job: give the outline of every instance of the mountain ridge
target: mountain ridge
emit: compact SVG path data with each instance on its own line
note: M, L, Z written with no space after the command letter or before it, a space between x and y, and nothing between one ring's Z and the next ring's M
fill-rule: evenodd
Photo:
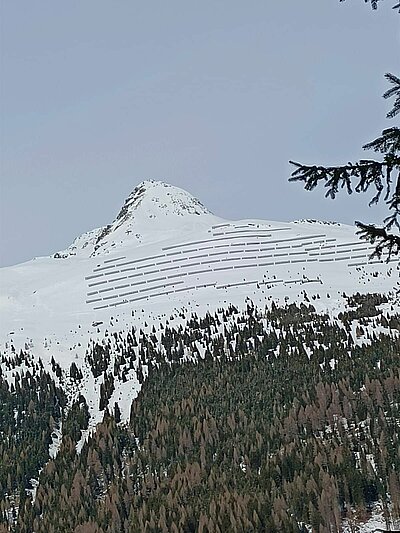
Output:
M250 302L260 308L269 309L273 302L281 305L312 302L318 312L336 316L348 308L346 296L356 293L379 293L391 296L386 308L399 309L399 264L368 260L373 247L357 238L354 227L311 221L284 223L249 219L236 221L225 220L212 214L187 192L160 182L141 182L128 197L112 224L84 234L77 238L62 258L43 257L18 265L1 269L0 282L0 348L5 354L27 349L41 359L46 368L50 368L53 356L67 375L73 363L85 374L85 354L90 344L114 332L140 328L145 324L159 328L168 318L180 324L190 312L205 314L232 305L242 310ZM88 374L83 388L94 398L98 393L99 384ZM137 389L128 382L116 390L131 397ZM92 420L97 420L100 415L93 398Z
M221 220L215 216L197 199L184 190L161 181L145 180L138 184L129 195L112 223L92 230L77 237L67 249L53 254L54 258L65 258L76 255L81 255L84 250L92 257L109 252L120 240L130 241L138 245L155 240L157 232L165 233L175 231L184 218L187 225L191 217L206 217L210 221L215 218L214 222Z
M83 514L104 525L103 502L112 501L113 485L123 479L120 494L129 486L138 487L135 501L126 493L120 515L125 517L126 530L144 532L151 520L139 494L149 496L166 524L163 531L180 531L173 527L176 515L186 521L187 510L178 506L168 518L164 512L172 506L157 478L172 487L191 461L187 480L201 477L213 499L217 480L222 480L221 494L226 494L226 482L245 494L250 487L259 487L266 509L279 509L281 498L268 501L280 485L276 472L283 472L283 489L292 484L301 506L283 517L267 511L247 515L248 505L237 505L246 524L260 525L259 516L266 520L264 531L312 531L305 524L316 524L315 512L302 509L305 491L290 474L295 444L298 470L306 484L310 478L310 467L321 466L310 502L319 502L325 523L341 523L337 514L344 495L333 490L327 507L324 488L333 486L325 469L353 491L367 484L372 489L345 504L351 506L384 502L397 493L389 460L385 472L375 472L375 465L381 465L382 431L388 431L386 456L394 448L396 425L388 422L399 402L392 402L399 343L399 264L369 260L373 247L357 238L354 228L336 223L308 220L287 223L253 219L230 221L216 217L186 192L161 183L144 182L132 192L111 224L78 236L63 257L43 257L0 271L0 390L8 414L0 422L2 434L9 436L0 443L7 468L2 473L4 522L15 525L36 524L29 531L86 531ZM175 501L191 501L194 521L210 503L190 491ZM156 479L149 494L148 473L157 463ZM330 460L313 460L322 444ZM338 473L338 460L344 456L354 458ZM351 511L342 522L344 532L352 515ZM69 488L71 492L67 516L64 512ZM86 499L75 495L92 495L85 511ZM349 447L343 455L343 434ZM217 521L225 524L224 511ZM116 532L116 528L91 530ZM354 450L350 436L358 443ZM357 460L363 469L361 480Z
M111 313L128 317L144 306L144 314L152 315L156 306L165 313L190 304L206 309L230 302L238 304L248 297L265 306L273 298L294 300L303 298L304 290L310 295L319 293L327 309L339 306L340 294L344 292L386 292L399 290L398 262L386 263L368 260L373 247L355 235L355 229L350 226L309 220L286 223L250 219L231 221L215 216L198 200L185 191L162 182L144 181L137 186L128 197L112 223L80 235L65 251L0 270L1 285L0 312L4 315L0 328L0 338L4 339L20 323L33 324L24 331L28 337L43 338L52 331L69 341L66 332L80 321L89 326L93 321L106 321Z

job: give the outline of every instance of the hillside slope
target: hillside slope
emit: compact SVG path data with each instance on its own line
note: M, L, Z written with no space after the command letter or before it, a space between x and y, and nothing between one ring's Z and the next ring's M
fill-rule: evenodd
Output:
M69 248L50 257L37 258L24 264L1 269L0 282L0 341L12 341L16 347L24 347L27 342L43 355L49 342L58 343L58 353L64 353L74 346L86 344L93 331L92 322L102 322L108 327L111 315L121 323L129 324L138 317L152 321L172 313L174 309L197 307L205 311L231 302L241 305L247 296L260 306L272 299L302 300L304 294L320 296L321 306L334 309L340 305L342 292L390 292L399 288L399 264L394 260L388 264L367 261L372 247L355 236L354 227L308 221L283 223L255 220L227 221L214 216L197 200L185 191L160 182L142 182L129 196L117 217L111 224L78 237Z
M0 403L3 407L0 425L0 531L61 533L182 532L267 531L271 532L350 531L362 524L370 532L373 524L395 524L400 515L398 446L399 438L399 263L370 261L371 246L359 240L351 226L316 221L278 222L255 220L229 221L216 217L186 191L158 182L143 182L133 191L112 223L79 236L66 250L0 271Z

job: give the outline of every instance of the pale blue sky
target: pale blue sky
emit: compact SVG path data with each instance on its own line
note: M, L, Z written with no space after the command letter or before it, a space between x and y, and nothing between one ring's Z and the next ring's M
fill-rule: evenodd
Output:
M361 0L322 0L186 1L71 0L62 3L51 0L1 1L1 126L0 265L13 264L66 247L80 233L111 222L131 190L143 179L161 179L190 191L217 215L229 218L260 218L274 220L317 218L351 223L356 219L378 222L384 216L384 208L367 209L367 197L359 199L343 197L341 201L323 200L323 192L304 193L300 184L288 184L289 158L303 162L340 163L366 156L360 145L375 138L382 129L394 123L384 118L390 104L380 97L387 87L382 75L388 71L399 74L399 17L388 0L375 13Z

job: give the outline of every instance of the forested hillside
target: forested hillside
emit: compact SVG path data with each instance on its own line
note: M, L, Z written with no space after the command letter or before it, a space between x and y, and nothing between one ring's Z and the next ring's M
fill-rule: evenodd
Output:
M336 319L316 313L311 303L259 310L250 303L244 313L231 306L200 318L192 313L185 326L173 327L166 321L158 330L121 332L89 346L86 360L94 375L104 376L100 405L105 417L88 439L81 441L82 430L88 427L88 411L85 398L79 395L71 407L64 392L56 383L60 372L55 363L53 378L23 352L7 363L16 376L13 387L1 375L0 457L1 531L46 533L241 532L341 532L344 523L355 529L379 505L388 521L400 517L400 316L381 311L387 300L379 295L355 296L348 299L349 308ZM132 405L129 423L120 422L119 404L109 405L114 379L127 379L133 371L143 385ZM62 424L62 441L57 454L53 453L56 430ZM79 383L80 369L70 368L71 376Z

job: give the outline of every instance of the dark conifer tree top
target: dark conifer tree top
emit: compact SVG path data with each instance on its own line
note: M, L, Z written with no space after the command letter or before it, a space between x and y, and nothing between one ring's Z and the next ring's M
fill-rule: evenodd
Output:
M305 190L312 190L322 182L326 190L326 197L335 198L340 189L345 189L348 194L366 192L372 189L374 193L369 205L378 203L381 199L387 204L388 214L380 227L359 221L355 222L360 236L375 245L373 256L380 258L385 254L389 260L394 255L400 255L400 127L394 126L383 131L381 136L363 146L364 150L371 150L379 153L383 156L380 160L372 159L364 159L357 162L331 166L311 165L306 165L292 161L289 162L296 167L288 181L303 181ZM400 78L388 72L385 76L391 86L382 96L386 99L394 97L393 107L387 114L387 118L393 119L400 113ZM370 3L373 9L377 9L379 0L365 0L366 3ZM392 8L400 10L400 2Z

